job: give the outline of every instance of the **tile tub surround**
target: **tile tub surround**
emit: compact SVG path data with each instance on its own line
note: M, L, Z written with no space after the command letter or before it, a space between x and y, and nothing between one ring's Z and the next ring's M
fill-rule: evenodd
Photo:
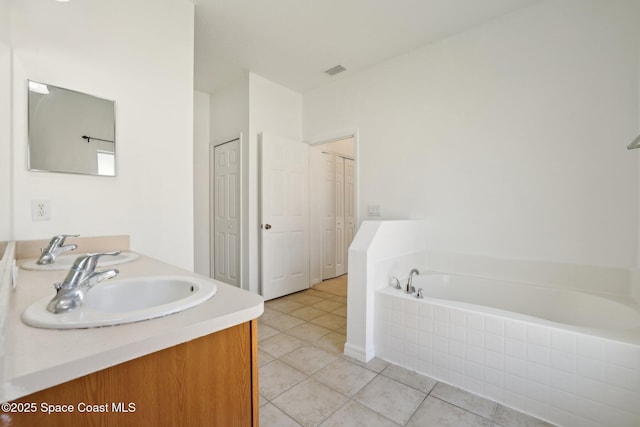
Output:
M320 283L309 290L266 302L265 313L259 320L259 343L260 423L261 427L312 426L419 426L458 427L462 425L496 427L545 426L549 424L498 404L487 399L378 359L363 363L342 354L345 338L345 327L320 320L320 324L312 322L328 314L346 317L346 276Z
M419 301L387 288L376 292L376 356L382 359L493 400L563 426L612 426L637 427L640 423L640 346L606 339L547 325L499 317L468 308L462 309L454 303L429 299Z

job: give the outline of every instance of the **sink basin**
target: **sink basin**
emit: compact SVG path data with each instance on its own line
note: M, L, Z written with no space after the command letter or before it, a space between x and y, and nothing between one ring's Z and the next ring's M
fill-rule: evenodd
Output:
M28 270L45 271L64 270L68 270L73 264L77 257L87 254L81 253L71 253L65 254L56 257L55 263L46 265L41 265L37 264L37 258L29 259L20 264L20 268ZM133 261L138 258L138 254L132 252L122 251L119 255L111 256L104 256L99 259L98 263L98 267L106 267Z
M35 327L53 329L67 329L111 326L151 319L179 312L198 305L212 297L217 291L217 284L210 280L187 276L160 276L110 280L98 284L86 294L81 306L67 313L53 314L45 308L54 295L47 296L33 303L23 312L21 318L27 324Z

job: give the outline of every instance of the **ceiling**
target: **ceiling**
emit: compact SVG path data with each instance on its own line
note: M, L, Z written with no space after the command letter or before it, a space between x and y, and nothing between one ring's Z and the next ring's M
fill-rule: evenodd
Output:
M418 48L529 4L538 0L195 0L195 86L197 90L212 93L224 87L242 75L243 70L251 71L291 89L304 93L340 77ZM348 70L332 78L323 72L339 64Z

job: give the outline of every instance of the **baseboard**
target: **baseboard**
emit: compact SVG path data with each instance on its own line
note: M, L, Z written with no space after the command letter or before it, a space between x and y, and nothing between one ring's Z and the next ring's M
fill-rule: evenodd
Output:
M349 343L345 343L344 350L344 354L357 360L365 363L372 359L373 355L367 357L366 349L358 346L355 346Z

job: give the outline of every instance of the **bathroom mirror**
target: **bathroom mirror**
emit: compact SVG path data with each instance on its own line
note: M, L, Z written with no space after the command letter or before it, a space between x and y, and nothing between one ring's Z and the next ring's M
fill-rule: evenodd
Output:
M28 85L28 170L108 176L115 176L115 120L114 116L115 102L79 92L29 80Z

